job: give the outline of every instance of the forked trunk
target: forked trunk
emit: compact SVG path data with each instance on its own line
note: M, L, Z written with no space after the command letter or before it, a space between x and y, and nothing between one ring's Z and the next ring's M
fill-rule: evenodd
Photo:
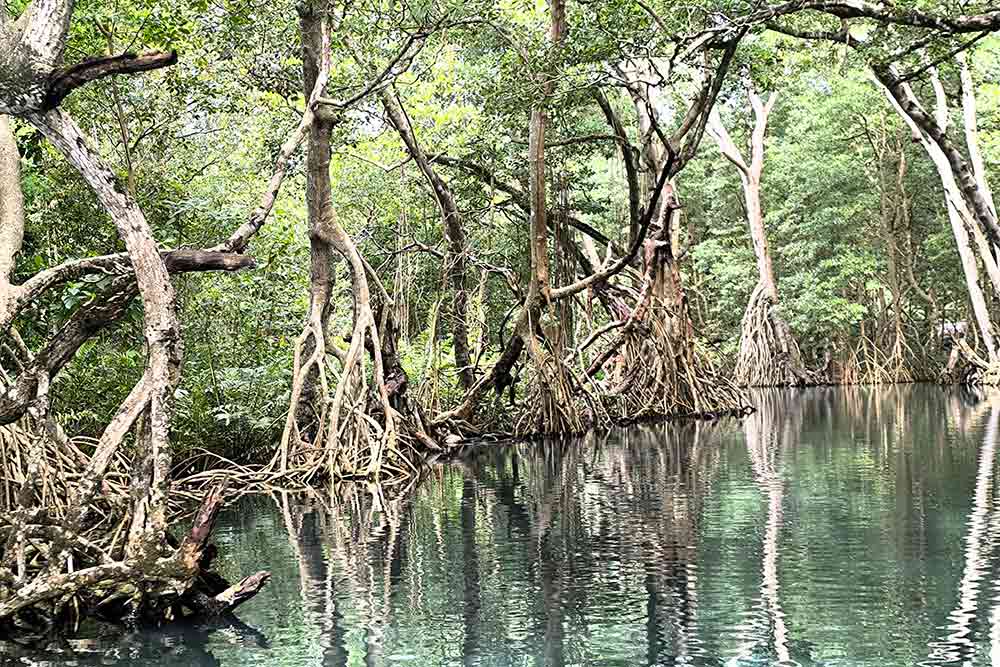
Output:
M724 126L716 109L712 110L708 129L717 141L721 153L739 170L745 203L749 231L757 264L758 282L749 300L741 325L740 345L735 370L735 382L744 386L770 386L805 383L810 379L805 371L798 345L785 318L781 315L778 291L764 223L761 196L761 178L763 170L765 133L769 116L778 95L773 92L765 104L755 92L749 91L755 119L750 145L750 163L746 162Z

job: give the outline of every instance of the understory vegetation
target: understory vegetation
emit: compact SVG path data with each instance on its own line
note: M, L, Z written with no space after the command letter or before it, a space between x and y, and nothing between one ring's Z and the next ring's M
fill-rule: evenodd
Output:
M0 6L0 263L0 438L5 509L0 556L0 623L36 629L97 615L114 621L228 613L264 585L266 572L232 585L211 573L210 531L228 484L303 486L345 478L405 484L425 459L471 437L575 434L638 420L748 413L750 386L923 382L1000 383L1000 342L992 322L1000 313L1000 226L990 185L1000 153L999 12L972 2L953 12L922 0L886 5L853 0L755 5L704 2L689 9L649 0L519 2L137 1L12 0ZM190 499L204 500L186 538L169 536L170 519Z

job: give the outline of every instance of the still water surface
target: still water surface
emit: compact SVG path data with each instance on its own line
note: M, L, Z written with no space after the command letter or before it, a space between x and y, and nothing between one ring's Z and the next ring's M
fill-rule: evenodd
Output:
M266 567L275 576L263 593L240 610L244 628L139 634L117 639L71 641L54 653L19 656L34 664L265 665L804 665L1000 665L1000 511L996 477L1000 400L974 400L926 386L884 389L825 389L760 394L758 414L740 421L637 427L580 441L473 448L458 462L433 469L416 491L401 500L383 504L357 489L342 491L338 498L247 498L226 515L218 535L227 572L235 577Z

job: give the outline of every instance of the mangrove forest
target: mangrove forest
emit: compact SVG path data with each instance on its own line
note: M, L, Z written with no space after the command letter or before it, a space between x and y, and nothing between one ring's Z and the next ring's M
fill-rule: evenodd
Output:
M973 0L693 0L3 0L0 12L0 661L34 664L802 665L1000 664L1000 537L995 471L1000 400L1000 224L992 188L1000 171L1000 8Z

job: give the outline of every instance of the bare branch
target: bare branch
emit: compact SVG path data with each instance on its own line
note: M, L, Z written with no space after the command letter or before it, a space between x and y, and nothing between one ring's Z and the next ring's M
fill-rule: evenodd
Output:
M247 221L242 225L223 243L210 249L214 251L229 252L241 252L245 250L250 240L262 228L274 205L287 171L291 157L302 143L316 116L316 109L327 85L330 69L330 44L329 31L324 27L322 37L320 67L316 82L299 123L282 144L270 179L257 207L250 215Z
M716 141L722 155L738 168L743 178L748 178L750 174L750 170L738 148L735 145L728 131L723 124L717 108L713 108L711 112L707 129L709 133Z
M993 10L975 15L941 16L912 9L903 9L893 4L876 4L861 0L841 0L837 1L817 0L793 0L754 12L740 19L742 25L763 22L776 18L808 10L817 11L841 18L855 18L862 17L874 19L881 22L936 30L947 33L966 33L986 31L994 31L1000 29L1000 10Z

